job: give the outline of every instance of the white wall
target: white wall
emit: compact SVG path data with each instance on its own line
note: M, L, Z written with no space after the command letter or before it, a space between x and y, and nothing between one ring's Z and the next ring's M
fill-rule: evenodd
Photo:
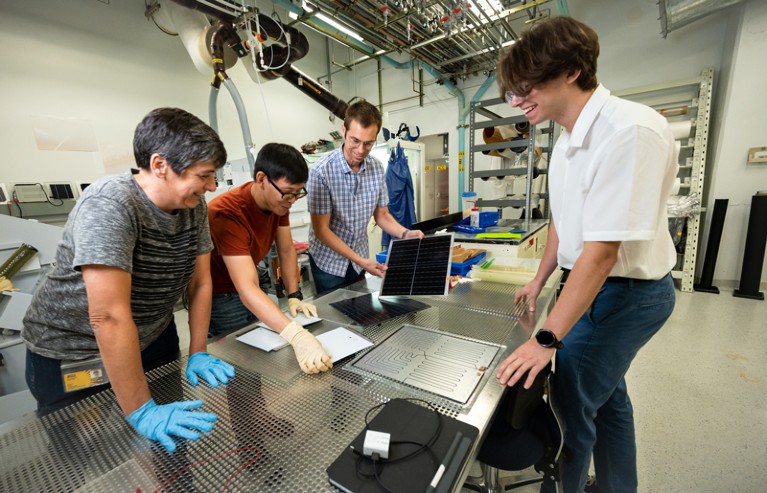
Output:
M716 270L715 280L739 280L750 198L755 191L767 189L767 167L744 164L747 147L766 145L767 99L760 97L765 82L755 61L762 59L767 33L767 3L755 0L727 9L672 32L664 39L661 34L657 0L570 0L568 4L572 16L592 26L600 36L599 81L613 91L651 84L675 81L697 76L705 68L714 67L716 72L714 112L709 138L708 171L705 186L705 206L712 210L714 198L730 198L730 208ZM458 143L456 126L459 111L456 99L443 87L435 84L426 87L423 107L418 107L418 99L389 103L412 95L410 70L397 70L384 63L382 76L385 126L396 128L403 120L412 128L418 124L424 134L448 132L450 137L451 195L457 195ZM358 85L364 96L374 102L378 101L378 88L375 62L371 62L357 68ZM485 78L477 76L458 83L468 102ZM699 238L698 273L702 266L708 232L707 227ZM491 193L492 184L477 181L474 186L482 192ZM483 99L498 94L495 86L489 89ZM767 281L767 264L761 278ZM457 203L455 198L450 204L453 211ZM704 222L710 222L709 214L704 214ZM468 171L468 155L463 164ZM481 166L484 170L488 163L483 160Z
M0 4L0 40L11 57L0 73L0 88L5 99L0 117L0 145L3 149L0 182L68 179L87 182L103 174L104 164L130 162L133 128L148 110L161 105L180 106L207 120L207 101L210 77L198 74L178 39L164 35L143 17L144 1L134 0L105 4L91 0L37 1L10 0ZM767 167L744 164L747 147L764 145L767 99L760 97L765 82L755 61L762 59L767 29L767 5L759 0L732 7L661 37L656 0L569 0L571 15L595 28L601 38L600 81L613 90L688 78L711 66L716 70L714 116L711 128L705 205L711 208L715 197L731 199L715 279L739 280L750 196L757 190L767 189ZM255 85L239 65L229 71L245 101L255 144L276 140L299 146L340 128L340 121L329 122L327 111L282 80ZM411 70L396 69L382 62L381 87L384 105L384 126L396 131L402 121L425 135L449 133L451 211L458 208L458 100L424 71L425 91L423 108L412 89ZM81 118L93 123L100 149L97 153L41 151L36 149L30 117L34 115ZM378 104L378 68L373 60L333 76L333 93L346 100L358 94ZM241 133L233 105L223 89L218 102L221 135L233 160L243 156ZM316 78L326 73L325 39L306 29L313 51L295 66ZM468 102L485 78L481 75L457 82ZM332 42L332 59L340 64L358 58L359 54ZM699 268L708 232L703 230ZM494 85L485 97L498 94ZM767 265L761 279L767 279Z
M144 1L138 0L104 3L91 0L43 0L32 2L13 0L0 4L0 42L8 56L0 75L3 103L0 115L0 148L4 149L0 168L0 183L67 180L88 182L113 170L133 167L132 140L135 126L148 111L159 106L180 106L208 122L207 102L212 75L203 75L196 70L179 38L165 35L144 17ZM330 123L329 112L285 81L275 80L260 86L251 80L240 62L228 72L241 94L247 108L252 137L256 146L276 140L297 146L321 138L329 138L328 132L339 128L340 122ZM32 116L83 119L93 125L99 152L38 151L33 133ZM231 160L244 157L245 153L237 113L228 92L222 86L218 100L219 130ZM324 43L319 35L309 31L311 54L294 65L312 77L324 74Z
M719 256L714 277L723 280L740 279L752 195L756 192L767 190L767 164L746 164L748 148L767 145L767 100L763 95L767 82L763 69L758 61L764 59L764 49L767 44L767 2L752 0L736 11L733 48L732 56L719 77L719 89L716 102L719 106L716 123L717 127L710 149L711 162L715 164L710 175L707 207L712 211L715 198L728 198L729 203ZM761 276L762 283L767 282L767 258ZM709 225L711 214L706 218ZM704 235L708 238L708 227Z
M713 115L709 133L709 144L703 205L711 212L715 198L729 198L729 207L714 277L716 281L738 281L740 277L751 196L755 191L767 189L767 166L745 165L748 147L767 145L767 100L761 96L765 84L763 72L755 61L764 58L763 51L767 41L767 2L754 0L720 11L670 33L665 40L659 35L658 7L655 0L570 0L571 14L590 25L598 32L602 49L599 72L601 82L614 90L647 84L678 80L697 75L701 69L711 66L715 68ZM697 273L701 271L709 233L710 217L709 213L702 216L706 226L700 235ZM762 281L767 281L767 264L762 271Z

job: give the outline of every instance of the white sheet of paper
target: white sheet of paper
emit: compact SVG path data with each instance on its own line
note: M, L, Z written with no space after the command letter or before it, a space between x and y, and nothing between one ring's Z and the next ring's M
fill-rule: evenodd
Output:
M255 329L237 337L236 340L268 352L279 349L288 345L288 342L283 339L275 332L264 327L257 327Z
M364 349L373 346L373 342L354 331L341 327L329 331L317 336L317 338L322 344L326 352L331 355L333 363Z
M322 320L321 318L315 317L308 317L299 311L296 317L292 317L288 312L284 314L290 319L297 322L299 324L304 327L313 324ZM255 325L266 328L272 331L274 330L263 322L259 322Z

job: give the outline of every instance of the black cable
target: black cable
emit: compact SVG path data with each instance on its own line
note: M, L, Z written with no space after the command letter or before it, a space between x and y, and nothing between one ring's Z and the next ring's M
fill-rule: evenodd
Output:
M63 206L64 202L63 203L63 199L59 198L60 203L58 204L51 202L51 198L46 191L44 187L41 183L34 183L37 187L38 185L46 198L46 201L51 205L57 207Z
M158 23L154 17L155 13L160 9L159 4L156 2L152 3L151 5L145 0L145 16L152 21L159 30L167 35L172 36L178 36L178 33L172 31L162 26Z
M431 448L440 436L443 426L443 421L441 413L429 402L422 399L414 398L406 398L407 401L424 403L430 409L434 412L437 419L437 425L435 431L426 443L422 443L408 440L391 441L389 445L415 445L418 447L411 452L400 457L384 459L379 458L377 453L374 453L372 457L365 456L362 452L353 448L350 449L357 455L355 467L355 472L358 477L369 478L373 477L378 485L387 493L395 493L382 483L380 476L384 465L410 459L425 452L430 452L434 465L438 462ZM375 406L369 409L365 416L365 430L369 430L369 418L371 413L385 406L389 401ZM360 466L363 462L362 459L368 459L372 464L372 473L362 471Z

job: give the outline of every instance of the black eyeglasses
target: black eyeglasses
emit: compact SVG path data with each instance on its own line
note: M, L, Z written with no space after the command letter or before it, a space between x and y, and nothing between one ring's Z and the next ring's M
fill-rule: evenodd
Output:
M288 201L295 200L305 197L308 193L304 187L297 193L287 193L282 191L272 180L272 179L267 176L267 179L272 186L281 194L281 198Z
M345 137L350 147L357 148L361 146L365 149L369 150L374 146L376 142L375 140L367 141L362 141L354 137Z

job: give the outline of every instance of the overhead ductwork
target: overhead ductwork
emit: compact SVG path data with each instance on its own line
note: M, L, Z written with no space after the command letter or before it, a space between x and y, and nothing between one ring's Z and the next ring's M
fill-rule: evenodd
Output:
M327 91L324 87L292 66L294 62L304 57L309 52L309 44L306 36L295 28L256 11L252 11L228 2L203 2L194 0L159 1L158 8L150 13L155 21L170 26L177 32L198 71L206 75L213 74L212 84L217 89L228 77L225 71L234 65L238 58L242 58L252 79L257 82L283 78L340 118L344 118L347 104ZM251 61L251 49L255 59ZM216 19L212 25L209 18Z
M162 1L158 3L158 8L150 14L158 25L167 26L177 33L185 48L198 71L202 74L208 76L213 72L213 62L209 50L211 38L216 29L202 12L192 10L171 1ZM224 52L224 63L226 68L230 68L236 64L238 57L230 48Z
M664 38L672 31L689 24L699 19L744 1L745 0L659 0L660 17L662 33Z

